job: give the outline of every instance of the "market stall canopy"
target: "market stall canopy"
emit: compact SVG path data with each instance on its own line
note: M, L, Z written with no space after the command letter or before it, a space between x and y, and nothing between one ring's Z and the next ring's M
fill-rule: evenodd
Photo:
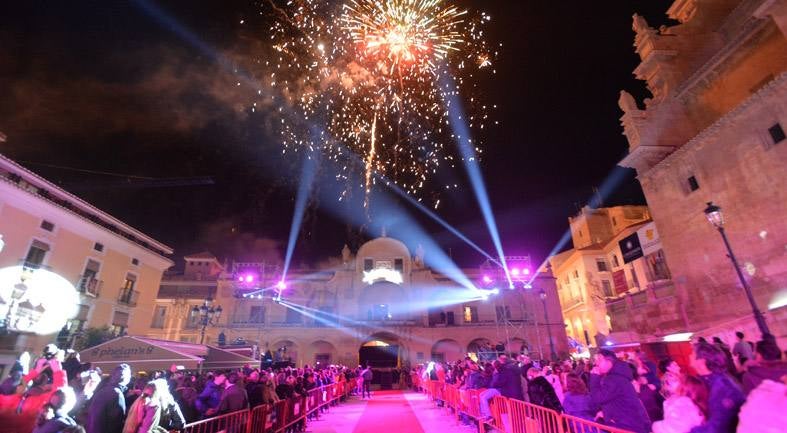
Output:
M184 370L241 368L244 364L252 364L259 362L254 359L226 351L212 346L132 336L123 336L84 350L80 354L82 362L90 362L92 366L100 367L104 371L108 371L121 363L126 363L130 365L134 373L141 371L168 370L174 365Z

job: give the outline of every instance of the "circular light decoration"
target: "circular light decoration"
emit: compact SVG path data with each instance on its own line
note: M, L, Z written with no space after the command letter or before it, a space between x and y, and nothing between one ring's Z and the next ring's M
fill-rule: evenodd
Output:
M57 333L66 323L70 319L76 316L79 303L79 296L77 291L69 281L60 275L44 269L31 269L20 266L13 266L0 269L0 320L4 321L9 330L33 333L44 335Z

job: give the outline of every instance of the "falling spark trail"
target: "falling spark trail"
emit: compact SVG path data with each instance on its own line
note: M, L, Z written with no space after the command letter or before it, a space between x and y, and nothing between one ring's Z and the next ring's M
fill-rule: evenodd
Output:
M365 185L365 190L364 207L368 212L370 196L372 185L373 163L375 156L376 125L377 123L377 114L375 110L371 131L370 149L367 158L366 162Z

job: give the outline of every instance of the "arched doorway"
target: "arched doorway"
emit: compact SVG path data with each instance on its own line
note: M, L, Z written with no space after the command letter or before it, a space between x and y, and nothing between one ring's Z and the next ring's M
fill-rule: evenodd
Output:
M453 362L462 359L464 352L461 345L456 341L452 339L441 339L432 346L431 352L432 360L442 362Z
M376 333L369 337L361 346L359 350L359 359L362 366L368 365L377 368L393 368L399 366L399 353L400 349L399 340L395 335L388 333Z
M276 341L270 348L273 354L274 366L278 362L283 362L298 363L298 347L296 343L290 340L282 340Z
M318 368L327 366L333 363L336 357L336 349L334 345L324 340L317 340L310 344L310 350L312 354L312 358L309 362L315 367Z
M372 385L379 385L381 389L392 389L393 385L399 382L399 372L398 367L402 364L401 361L404 357L405 350L397 336L393 334L384 332L371 335L361 346L359 350L359 358L362 366L368 366L372 367L373 373Z

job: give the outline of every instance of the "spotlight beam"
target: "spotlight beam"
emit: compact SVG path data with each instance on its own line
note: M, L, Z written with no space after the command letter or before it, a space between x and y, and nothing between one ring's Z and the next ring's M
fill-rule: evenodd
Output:
M261 88L251 75L237 67L228 57L224 56L175 19L153 2L148 0L136 0L136 4L146 13L150 16L163 28L172 32L190 45L217 62L226 72L235 74L240 76L244 83L259 93L264 93L271 97L283 97L279 94L273 95L265 89ZM431 252L429 260L434 262L446 269L445 275L469 289L474 287L473 283L459 270L458 266L435 245ZM306 122L305 124L314 135L326 140L330 138L330 134L328 134L312 122ZM302 123L299 116L289 107L285 105L283 110L278 114L297 120ZM288 249L291 258L294 247L289 246L293 239L292 233L299 230L300 223L291 225L291 235L288 241ZM499 257L503 257L502 248L499 244L499 239L493 235L493 239L497 239L496 245ZM487 226L491 220L494 225L490 207L488 213ZM301 182L298 189L307 188L310 183ZM305 200L309 195L304 193L297 195ZM295 224L298 215L296 202L296 210L293 220ZM507 273L504 260L500 262ZM360 160L357 154L352 152L353 157ZM389 209L394 209L394 206L389 206ZM438 256L437 260L430 258ZM365 221L358 224L364 225ZM424 235L423 231L417 230ZM349 219L353 220L351 214Z
M505 259L502 245L487 191L484 184L483 176L477 162L476 153L470 135L470 131L466 124L460 99L456 93L450 93L444 102L448 111L451 125L470 181L479 206L491 237L507 280L510 287L513 283ZM448 74L441 74L442 85L456 87L453 78Z
M381 181L398 195L403 198L409 203L453 234L488 259L499 266L501 266L500 262L468 238L462 233L460 231L449 224L435 213L430 210L420 202L415 199L393 182L388 181L388 179L378 173L375 173L375 177L379 178Z
M282 275L282 280L286 280L300 229L315 175L316 167L316 158L309 157L305 157L303 163L300 180L296 196L294 211L290 229Z

